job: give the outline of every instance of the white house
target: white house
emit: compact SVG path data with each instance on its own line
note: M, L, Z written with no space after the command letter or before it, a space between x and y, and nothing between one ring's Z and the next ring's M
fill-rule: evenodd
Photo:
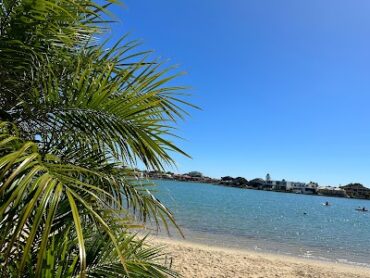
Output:
M267 186L273 190L278 191L289 191L294 193L303 194L315 194L317 191L318 184L313 182L308 183L308 184L301 182L299 182L287 181L283 179L282 181L272 180L270 174L266 174L266 181L264 181L265 186Z
M306 184L302 182L292 182L288 181L287 184L287 190L290 191L291 191L295 193L304 193L306 186Z

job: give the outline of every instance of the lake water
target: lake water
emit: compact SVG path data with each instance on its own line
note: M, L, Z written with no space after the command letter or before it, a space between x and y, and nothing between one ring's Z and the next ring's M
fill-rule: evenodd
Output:
M234 188L207 184L160 180L155 182L157 186L155 195L168 207L172 210L187 239L196 242L233 248L271 252L302 257L363 265L370 267L370 213L354 211L358 206L370 208L370 201L361 200L292 194ZM332 206L323 206L324 201L329 201Z

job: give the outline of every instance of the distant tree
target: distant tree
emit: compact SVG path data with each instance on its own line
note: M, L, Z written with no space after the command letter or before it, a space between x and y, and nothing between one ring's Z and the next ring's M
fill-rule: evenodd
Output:
M201 172L197 171L192 171L187 174L188 175L192 177L203 177L203 174Z
M265 182L263 179L259 178L255 178L255 179L250 180L248 183L249 186L256 187L262 186L266 183Z
M308 183L314 185L318 186L320 185L316 182L311 181Z
M234 184L239 185L246 185L248 184L248 180L242 177L238 177L234 179Z
M230 176L224 176L226 177L221 177L221 181L228 181L233 180L235 179Z
M359 188L364 187L364 185L360 183L350 183L344 186L341 187L361 187Z

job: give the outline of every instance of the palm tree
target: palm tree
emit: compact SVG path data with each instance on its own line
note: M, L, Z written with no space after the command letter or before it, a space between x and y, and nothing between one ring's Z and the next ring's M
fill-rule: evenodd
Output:
M125 37L114 43L108 40L102 44L97 38L109 28L108 8L112 1L100 5L90 0L2 0L0 4L0 252L0 275L14 277L155 277L177 276L174 272L161 262L162 250L147 246L145 239L136 237L134 232L148 221L167 227L168 222L176 224L170 211L148 191L148 185L138 182L132 169L141 161L148 169L163 170L165 166L173 164L171 153L176 152L186 155L171 142L175 122L186 114L185 109L189 104L183 100L183 88L168 85L179 74L171 74L172 68L166 68L155 60L150 60L149 52L134 52L138 43Z

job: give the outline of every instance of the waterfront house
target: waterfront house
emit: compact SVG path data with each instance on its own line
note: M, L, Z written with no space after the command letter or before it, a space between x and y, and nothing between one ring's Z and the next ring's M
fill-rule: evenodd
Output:
M351 198L370 199L370 189L366 187L359 183L353 183L343 186L339 187L344 190L345 190L346 194Z
M246 187L248 184L248 180L242 177L238 177L234 179L234 183L232 183L236 186L241 187Z
M201 172L197 171L192 171L186 174L184 175L186 175L197 178L202 178L203 176L203 174Z
M263 189L263 188L265 184L265 180L264 180L260 178L255 178L257 179L253 179L248 182L248 186L249 186L256 189Z
M315 194L317 193L318 185L318 184L314 182L309 182L311 183L306 184L306 186L303 191L302 193L305 194Z
M290 181L286 182L286 190L297 194L316 194L317 189L318 185L315 183L311 182L307 184L302 182L288 182Z
M272 181L272 190L281 192L285 192L287 189L287 184L286 180L283 179L282 181Z
M335 187L328 186L324 187L318 187L317 192L320 195L327 196L344 197L348 197L345 190L341 188Z
M224 176L226 177L221 177L220 184L227 185L232 185L233 181L234 183L234 178L233 178L229 176Z
M247 187L248 183L247 179L246 179L242 177L233 178L229 176L225 176L227 177L222 177L220 183L221 184L234 187L238 187L243 188Z
M294 193L301 194L303 193L306 186L306 184L302 182L294 182L288 181L286 187L287 191L293 192Z

